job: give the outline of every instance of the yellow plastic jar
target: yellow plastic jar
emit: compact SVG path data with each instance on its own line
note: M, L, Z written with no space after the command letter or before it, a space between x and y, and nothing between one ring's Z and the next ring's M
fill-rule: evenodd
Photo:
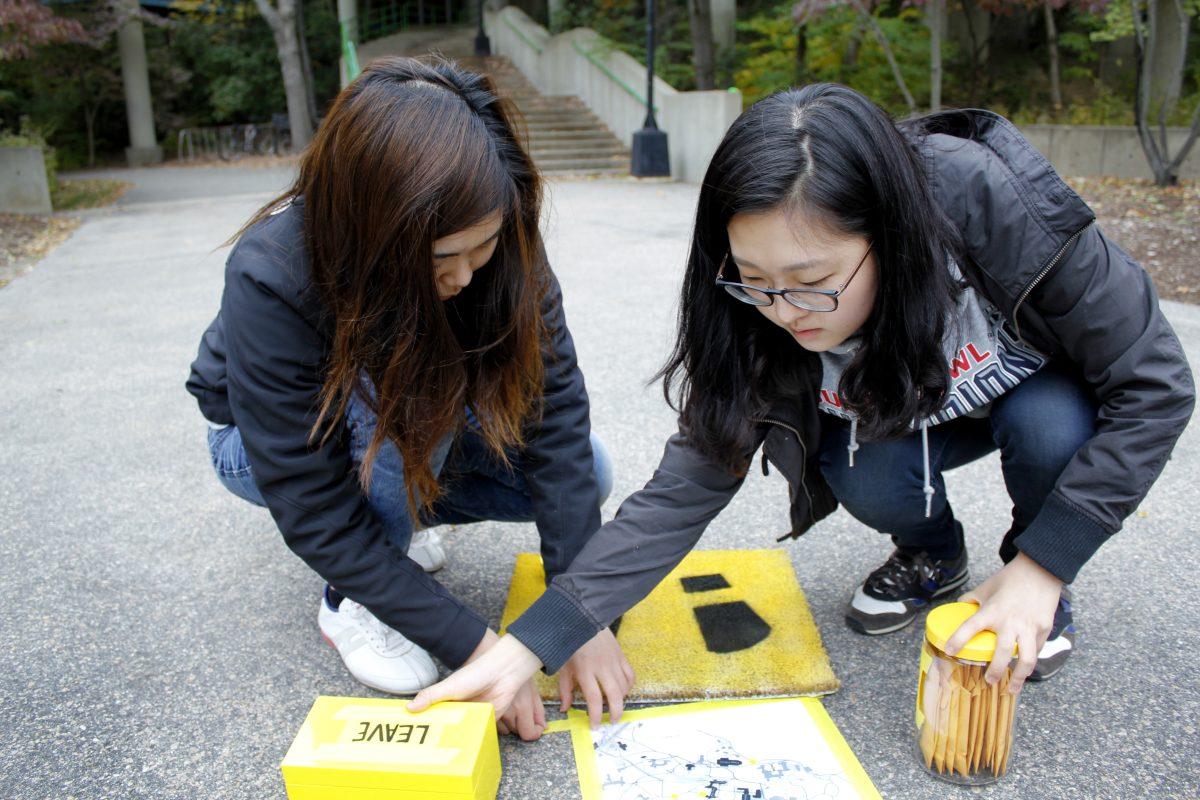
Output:
M988 630L977 634L953 658L944 652L946 643L962 624L979 609L975 603L949 603L933 609L926 618L926 635L921 654L916 707L916 730L917 750L921 763L932 775L957 784L980 785L995 782L1006 773L1012 750L1012 734L1018 695L1011 695L1007 689L1013 666L1011 661L999 683L989 685L983 678L996 650L997 636Z

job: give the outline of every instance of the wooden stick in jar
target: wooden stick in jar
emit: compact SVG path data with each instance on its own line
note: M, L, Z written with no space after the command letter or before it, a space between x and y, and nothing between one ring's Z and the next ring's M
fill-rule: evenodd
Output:
M938 687L938 698L937 707L938 711L935 723L935 745L934 766L938 769L939 773L944 771L947 742L947 733L950 698L948 675L943 674Z
M959 697L958 673L955 669L951 674L951 679L946 689L949 699L948 718L946 732L947 742L945 760L946 772L953 773L956 765L956 757L958 745Z
M975 771L981 768L983 756L990 701L990 687L983 678L983 668L977 667L973 670L975 675L976 706L979 717L974 749L972 756L972 770Z
M970 735L971 715L971 693L961 683L956 689L959 701L957 728L957 739L954 766L961 775L965 776L969 775L968 758L971 747Z

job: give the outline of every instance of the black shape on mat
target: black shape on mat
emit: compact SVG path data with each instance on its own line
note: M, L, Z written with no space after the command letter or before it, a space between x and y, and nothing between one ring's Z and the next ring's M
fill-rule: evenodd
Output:
M680 580L684 593L690 593L712 591L731 587L723 575L717 574L711 574L705 575L681 578Z
M764 620L744 600L695 607L694 612L707 648L712 653L729 653L749 648L766 639L771 631L770 625Z

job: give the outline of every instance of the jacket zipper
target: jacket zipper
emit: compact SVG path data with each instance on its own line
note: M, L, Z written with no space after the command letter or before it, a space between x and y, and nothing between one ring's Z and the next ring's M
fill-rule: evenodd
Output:
M1020 308L1040 282L1050 273L1073 243L1093 222L1089 222L1073 234L1021 293L1012 311L1012 320L1017 340L1023 344L1027 344L1021 336L1019 322L1017 318Z
M807 448L798 430L794 427L777 419L765 418L758 418L757 421L776 425L789 431L794 435L802 450L802 458L800 479L799 483L808 501L810 516L813 514L813 500L808 490L805 482L807 461ZM766 462L764 453L764 473Z

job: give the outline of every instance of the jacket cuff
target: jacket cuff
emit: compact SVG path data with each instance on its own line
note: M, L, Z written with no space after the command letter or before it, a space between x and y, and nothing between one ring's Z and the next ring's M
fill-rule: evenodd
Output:
M1015 546L1045 569L1066 583L1073 583L1080 569L1108 539L1112 533L1088 516L1079 511L1057 492L1052 492L1047 498L1040 512L1027 529L1014 540Z
M579 606L577 602L557 586L550 586L528 610L507 627L507 631L533 652L543 664L543 671L547 674L554 674L583 645L589 641L603 626L599 625Z
M488 627L486 622L468 609L463 609L448 628L437 649L434 653L450 670L458 670L474 652L483 638Z

